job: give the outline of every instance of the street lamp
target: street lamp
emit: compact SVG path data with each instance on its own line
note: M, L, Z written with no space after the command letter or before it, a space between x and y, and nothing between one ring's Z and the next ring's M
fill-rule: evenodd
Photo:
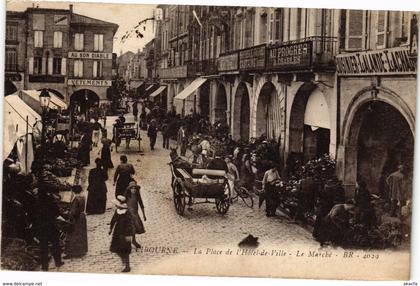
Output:
M42 89L41 94L40 92L39 100L42 111L42 127L41 148L41 162L44 163L46 154L46 119L50 101L51 97L47 89Z

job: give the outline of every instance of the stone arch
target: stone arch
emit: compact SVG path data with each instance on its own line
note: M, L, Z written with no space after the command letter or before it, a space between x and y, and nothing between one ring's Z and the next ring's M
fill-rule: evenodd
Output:
M239 82L236 86L234 91L234 95L233 118L233 127L232 132L233 136L237 141L237 139L248 140L250 135L250 113L251 107L250 109L251 97L249 91L249 86L244 82Z
M226 113L228 109L228 99L226 86L222 83L218 82L217 84L217 88L216 92L214 113L215 115L215 121L220 121L226 123L227 123L227 113Z
M375 92L370 86L360 91L351 102L346 113L343 134L341 141L344 151L342 178L348 189L352 190L357 180L362 180L366 182L370 191L374 193L381 193L385 188L385 180L390 173L394 172L399 164L404 164L407 168L408 174L412 174L414 151L414 118L406 105L397 94L379 87ZM407 175L409 188L411 188L411 181L412 175Z
M278 95L277 90L274 84L270 81L266 81L261 85L258 86L256 90L256 96L254 97L253 112L254 116L253 117L254 121L253 126L253 136L258 137L264 135L269 138L277 139L280 133L280 104Z
M81 89L74 92L73 93L70 97L70 107L72 108L76 108L82 113L86 113L91 107L100 105L99 104L99 96L93 91L89 89Z

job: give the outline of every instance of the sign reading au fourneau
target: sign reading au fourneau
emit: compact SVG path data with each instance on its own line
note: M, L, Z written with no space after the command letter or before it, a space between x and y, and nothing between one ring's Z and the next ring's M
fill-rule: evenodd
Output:
M108 87L112 85L112 81L110 80L103 80L85 79L68 79L68 85L71 86L91 86L104 87Z
M68 58L75 59L83 59L102 60L112 60L112 53L92 52L79 52L73 51L68 53Z
M337 74L341 76L376 75L407 74L415 74L417 64L415 60L410 57L410 52L408 47L397 47L388 49L372 51L367 51L344 54L337 55L335 60L336 64Z

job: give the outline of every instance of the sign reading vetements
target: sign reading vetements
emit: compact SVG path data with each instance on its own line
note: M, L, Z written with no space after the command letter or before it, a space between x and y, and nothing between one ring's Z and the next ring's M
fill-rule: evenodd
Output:
M395 48L381 50L361 52L336 55L336 64L337 74L341 76L373 75L400 74L415 74L417 62L410 57L409 47L399 47Z
M68 85L71 86L95 86L102 87L100 86L107 87L108 87L112 85L112 81L110 80L100 80L82 79L68 79Z
M77 52L73 51L68 53L68 58L77 59L84 59L103 60L112 60L112 53L108 53L92 52Z

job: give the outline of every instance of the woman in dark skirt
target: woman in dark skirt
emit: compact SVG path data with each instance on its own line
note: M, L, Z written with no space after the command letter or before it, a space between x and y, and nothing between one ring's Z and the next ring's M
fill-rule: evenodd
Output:
M111 146L112 142L111 140L107 138L106 132L103 132L102 135L103 136L102 143L101 155L101 159L106 170L110 168L114 168L113 161L112 163L111 156Z
M128 160L126 155L121 155L120 160L121 164L116 168L114 175L115 194L115 198L119 195L124 195L127 188L135 172L134 168L132 164L127 163Z
M81 194L82 188L79 184L72 187L72 190L75 196L71 204L70 211L70 221L72 224L71 230L66 234L65 251L66 255L62 258L66 259L73 258L78 258L83 256L87 253L88 249L87 232L87 228L85 212L85 199Z
M108 178L107 171L103 165L101 159L97 158L95 161L96 165L96 168L91 169L89 173L88 180L88 194L86 210L87 214L103 214L106 208L107 190L106 181Z
M135 234L141 234L145 233L145 229L138 212L140 206L143 216L145 222L146 220L144 206L140 192L140 186L137 185L135 181L131 181L128 186L125 195L127 202L129 213L131 214L134 226L133 229L134 230L133 235L132 244L137 248L141 248L140 244L136 240Z
M117 209L114 214L111 221L109 234L113 233L112 234L112 239L110 249L110 251L117 254L121 259L124 265L122 272L130 272L130 267L129 256L131 252L131 243L133 231L133 223L131 214L128 211L128 207L126 203L126 197L119 195L115 204Z
M91 143L91 139L88 132L85 132L82 136L82 137L79 144L78 150L77 159L81 162L82 166L88 166L90 163L90 157Z

